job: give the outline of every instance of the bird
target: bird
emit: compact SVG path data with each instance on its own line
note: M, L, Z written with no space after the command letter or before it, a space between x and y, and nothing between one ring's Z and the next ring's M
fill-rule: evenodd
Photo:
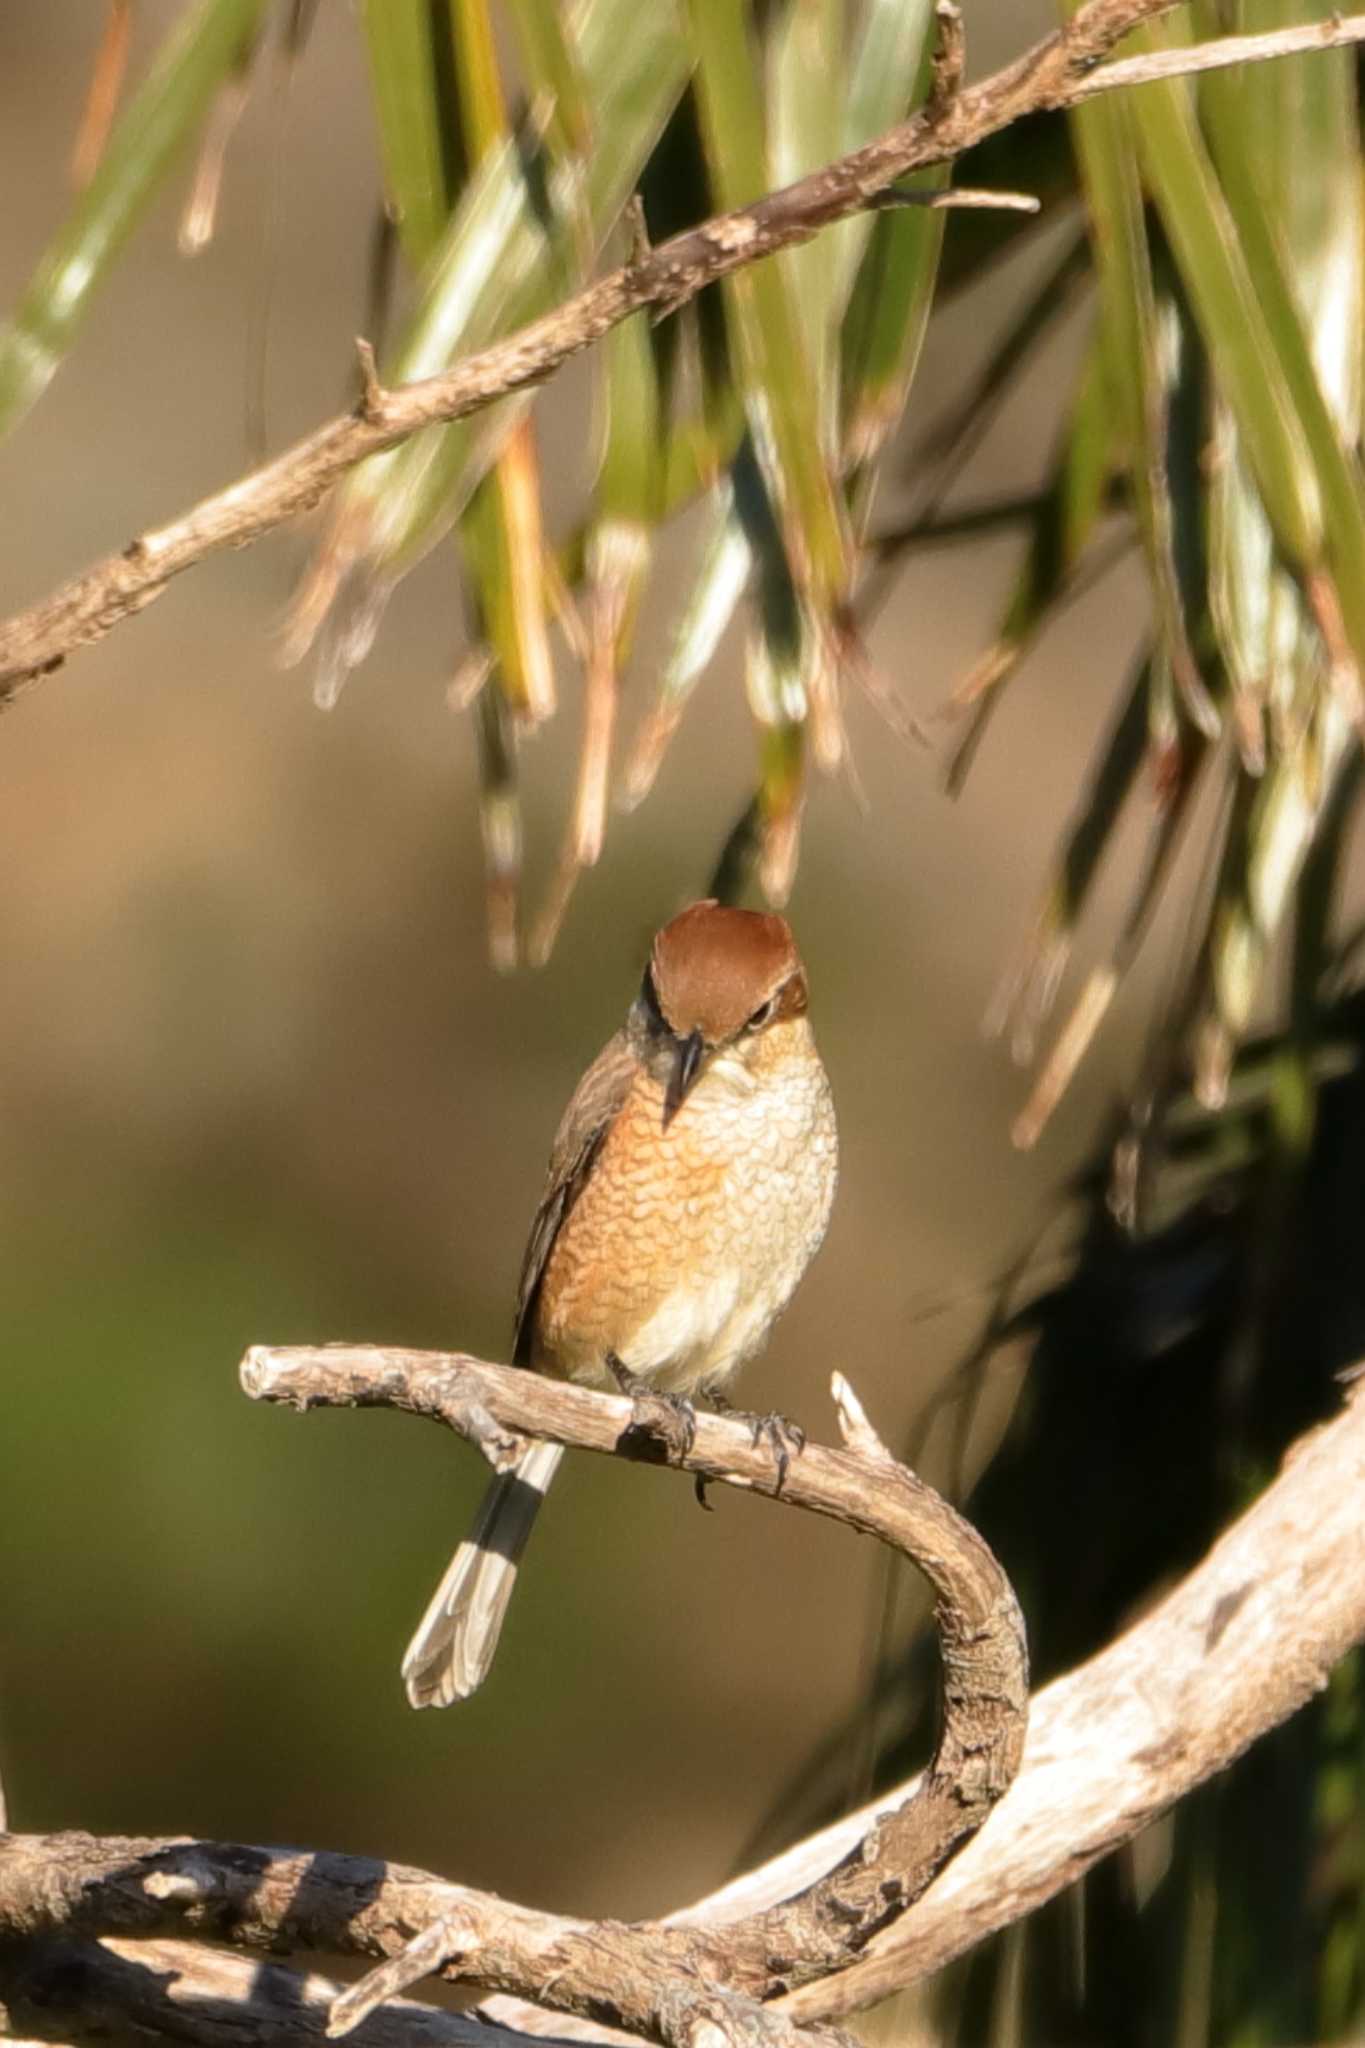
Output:
M721 1405L737 1371L762 1347L824 1238L837 1181L837 1132L831 1088L809 1022L807 976L786 919L704 900L692 904L659 929L626 1021L582 1076L558 1128L522 1266L515 1318L513 1364L589 1386L662 1395L690 1419L693 1395ZM405 1654L401 1672L413 1707L443 1707L473 1694L488 1673L531 1527L563 1455L562 1446L537 1441L489 1488L470 1534L456 1552Z

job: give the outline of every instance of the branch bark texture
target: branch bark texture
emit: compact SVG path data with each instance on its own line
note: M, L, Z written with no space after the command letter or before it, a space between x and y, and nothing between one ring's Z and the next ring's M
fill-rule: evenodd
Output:
M303 1407L384 1405L435 1418L471 1436L495 1464L508 1459L522 1434L675 1464L711 1479L749 1487L879 1536L907 1553L933 1582L943 1656L943 1721L934 1761L904 1808L872 1819L862 1837L802 1891L726 1926L630 1926L545 1915L414 1871L342 1857L226 1844L61 1837L0 1839L0 1997L6 1992L5 1945L22 1965L27 1941L200 1935L260 1951L292 1946L383 1958L371 1990L349 1991L331 2009L331 2027L367 2018L377 2001L426 1973L539 2000L560 2010L683 2048L792 2048L837 2038L776 2013L766 2002L849 1962L919 1895L1006 1789L1022 1750L1028 1683L1022 1624L1008 1581L975 1531L885 1451L844 1382L835 1383L845 1450L808 1446L785 1469L743 1422L702 1415L686 1448L662 1428L657 1402L620 1399L457 1355L333 1347L247 1354L241 1378L252 1395Z
M1104 1652L1037 1695L1020 1775L981 1833L951 1862L920 1902L843 1973L797 1991L785 2004L792 2017L859 2008L923 1977L1046 1901L1319 1691L1336 1661L1365 1636L1365 1555L1359 1540L1359 1502L1365 1489L1365 1392L1358 1392L1342 1414L1294 1447L1278 1477L1185 1581ZM0 2000L13 1980L14 1943L57 1930L71 1941L77 1923L120 1924L145 1936L188 1931L259 1948L316 1947L374 1955L398 1953L410 1932L461 1906L468 1894L424 1873L350 1859L188 1843L117 1843L67 1835L0 1841ZM856 1845L878 1814L875 1807L850 1816L678 1916L678 1924L722 1925L790 1898ZM497 1996L482 2009L507 2026L542 2037L601 2040L600 2031ZM56 2019L44 2038L84 2040L79 2028L56 2031ZM212 2040L186 2017L182 2038ZM582 1923L563 1921L564 1933L582 1936ZM396 2026L406 2010L390 2005L385 2013ZM19 2005L14 2017L32 2026L29 2009ZM377 1398L356 1381L355 1398ZM914 1780L887 1798L909 1797Z
M1028 1916L1320 1692L1335 1664L1365 1637L1365 1551L1359 1532L1360 1501L1365 1495L1365 1387L1361 1385L1342 1414L1290 1448L1278 1477L1178 1586L1103 1652L1034 1696L1021 1771L990 1819L919 1902L845 1973L794 1993L782 2006L796 2016L850 2014L930 1976L988 1936ZM724 1922L792 1894L858 1839L882 1803L907 1797L912 1779L674 1916L680 1924ZM577 2035L578 2029L505 1997L487 2005L489 2015L523 2031Z
M1022 1620L1006 1577L974 1529L885 1451L841 1377L835 1383L845 1450L808 1445L785 1471L745 1423L700 1414L693 1442L684 1450L650 1431L649 1406L462 1356L352 1347L256 1349L243 1361L242 1383L253 1396L299 1405L385 1405L432 1417L478 1438L484 1417L496 1417L496 1427L591 1449L671 1462L708 1479L746 1486L877 1536L902 1551L933 1584L943 1665L941 1730L935 1757L909 1804L870 1823L864 1836L798 1896L773 1902L755 1917L697 1945L695 1929L682 1942L651 1929L643 1951L763 2001L851 1962L876 1930L903 1913L1003 1795L1021 1755L1027 1706L1027 1664Z
M1033 1911L1295 1712L1324 1687L1335 1664L1365 1637L1365 1548L1360 1541L1360 1505L1365 1496L1365 1389L1357 1384L1343 1413L1292 1446L1276 1479L1179 1585L1106 1650L1034 1697L1021 1772L989 1821L921 1901L841 1978L796 1993L785 2008L797 2015L848 2013L937 1971L987 1936ZM840 1822L678 1917L686 1920L748 1913L797 1887L861 1832L872 1808ZM909 1784L886 1796L904 1798Z
M195 1942L163 1939L85 1941L63 1938L33 1943L0 1966L7 2020L0 2020L0 2033L83 2048L140 2038L186 2040L201 2048L300 2048L300 2044L325 2041L329 2012L346 1987L331 1978ZM354 2048L515 2048L526 2036L410 2000L395 1999L373 2014L353 2034Z
M963 91L936 95L925 110L870 143L751 205L711 219L634 258L515 334L467 358L440 376L390 391L369 374L357 410L328 422L269 462L160 528L150 530L0 626L0 701L62 664L69 655L154 601L177 575L223 549L244 546L315 506L349 469L427 426L469 416L512 392L535 386L630 315L647 308L657 315L683 305L708 284L809 237L869 205L909 171L951 159L1028 114L1067 106L1114 86L1138 84L1147 77L1365 39L1365 17L1327 20L1296 39L1230 38L1200 49L1167 52L1109 68L1101 61L1130 30L1168 11L1176 0L1085 0L1066 24L992 76ZM940 13L957 19L947 0L939 0Z

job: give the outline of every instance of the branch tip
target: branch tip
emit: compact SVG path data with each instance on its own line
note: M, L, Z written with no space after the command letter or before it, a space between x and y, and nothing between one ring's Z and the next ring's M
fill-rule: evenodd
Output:
M960 91L965 68L965 33L961 11L954 0L936 0L935 13L936 31L930 90L924 111L931 125L945 115Z
M934 188L908 188L892 185L870 196L866 203L869 210L887 210L920 206L928 210L993 210L1035 215L1041 211L1042 202L1036 195L1016 191L958 187Z
M211 1874L198 1873L191 1862L176 1870L152 1870L142 1879L142 1889L149 1898L161 1902L185 1902L199 1900L211 1886Z
M647 263L653 252L647 224L643 199L639 193L635 191L627 201L625 212L630 248L627 267L634 269Z
M836 1369L831 1378L831 1389L841 1434L847 1448L868 1459L888 1463L896 1462L870 1422L860 1401L844 1374Z
M250 1399L264 1398L268 1375L267 1356L264 1346L252 1345L243 1357L239 1370L239 1384Z
M386 414L386 394L379 379L374 348L365 337L356 337L355 344L361 383L360 397L356 408L359 418L371 424L382 424Z
M333 2039L348 2035L385 2001L397 1996L424 1977L440 1974L445 1965L467 1951L472 1933L465 1915L452 1913L442 1916L409 1941L400 1952L360 1978L334 2001L327 2017L326 2036Z

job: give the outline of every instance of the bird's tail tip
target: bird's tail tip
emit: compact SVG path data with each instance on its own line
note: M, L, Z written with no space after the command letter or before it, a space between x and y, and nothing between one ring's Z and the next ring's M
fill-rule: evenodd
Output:
M416 1709L447 1707L474 1694L488 1674L517 1576L518 1565L539 1508L563 1453L559 1445L537 1442L524 1454L515 1471L492 1482L471 1537L457 1550L403 1658L401 1674L410 1704Z

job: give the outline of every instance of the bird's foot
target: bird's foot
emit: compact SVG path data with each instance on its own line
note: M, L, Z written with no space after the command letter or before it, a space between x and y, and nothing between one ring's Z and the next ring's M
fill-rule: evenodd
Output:
M776 1492L781 1493L785 1484L792 1460L804 1450L807 1440L806 1432L799 1423L776 1412L761 1414L733 1409L727 1404L725 1410L730 1419L749 1424L753 1444L756 1448L766 1443L777 1464Z
M642 1377L632 1372L614 1352L608 1352L606 1363L621 1392L633 1401L635 1412L633 1427L654 1438L664 1446L670 1462L680 1462L691 1452L696 1436L696 1411L691 1401L680 1395L654 1391Z
M776 1490L779 1494L784 1487L792 1459L805 1448L807 1438L805 1430L799 1423L776 1412L761 1414L740 1409L719 1389L707 1388L704 1393L707 1404L717 1415L749 1425L755 1448L766 1441L777 1463L778 1473ZM699 1474L694 1482L699 1505L709 1509L705 1491L709 1481Z
M696 1411L691 1401L680 1395L643 1389L632 1394L638 1425L664 1443L670 1462L682 1462L692 1450L696 1435Z
M628 1397L634 1397L646 1389L646 1383L628 1367L615 1351L609 1349L606 1353L606 1366L622 1394Z

